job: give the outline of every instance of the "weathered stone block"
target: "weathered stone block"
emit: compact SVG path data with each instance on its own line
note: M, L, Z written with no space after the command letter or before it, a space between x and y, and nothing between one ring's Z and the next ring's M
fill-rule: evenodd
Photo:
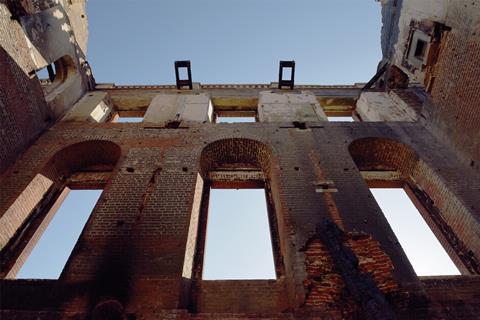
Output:
M357 102L356 112L358 113L363 121L402 121L413 122L417 120L417 112L404 102L393 92L388 93L384 92L363 92Z
M161 123L171 121L181 121L206 122L211 122L212 118L213 110L209 95L205 93L199 93L195 94L185 94L179 95L165 94L161 94L154 97L148 108L144 118L144 122Z
M96 91L85 95L79 102L75 104L69 112L63 117L62 121L74 121L101 122L105 122L109 118L110 118L113 112L113 107L108 93L100 91Z
M277 122L298 121L302 122L309 121L326 121L327 117L314 95L308 92L296 93L289 93L266 91L262 91L259 96L259 101L258 116L260 122Z

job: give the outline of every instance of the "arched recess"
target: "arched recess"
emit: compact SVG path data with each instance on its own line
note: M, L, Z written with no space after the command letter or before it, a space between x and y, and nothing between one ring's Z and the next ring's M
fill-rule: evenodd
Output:
M101 140L93 140L72 144L56 152L48 159L35 176L0 218L1 247L1 278L15 278L16 274L28 257L68 193L72 189L103 189L110 178L115 167L121 155L121 148L113 142Z
M277 298L279 299L287 293L281 290L286 287L285 264L289 262L286 252L286 239L280 238L286 234L281 212L279 189L279 183L275 168L275 159L270 148L263 143L255 140L243 138L232 138L214 141L203 148L200 157L200 166L198 176L198 181L192 214L184 263L184 278L191 279L196 283L193 289L193 301L187 303L192 312L236 312L239 304L226 302L222 307L208 307L210 300L220 299L220 291L215 289L217 285L232 286L232 294L229 298L233 299L248 296L250 291L257 283L265 293L276 292L271 297L271 306L266 306L261 310L249 310L249 312L270 312L277 311L278 303ZM247 189L254 188L265 189L267 212L271 238L276 281L268 280L260 280L228 281L228 279L220 281L208 281L202 280L207 227L210 188L229 189ZM254 304L249 308L257 308Z
M478 235L475 235L475 228L476 224L469 209L465 206L450 189L445 180L431 164L426 162L410 147L400 142L391 139L374 137L368 137L353 141L348 147L350 154L365 180L370 187L396 187L404 189L450 257L462 274L480 274L478 239Z
M73 174L84 172L112 172L121 154L121 150L119 146L111 141L99 140L90 140L92 141L79 142L64 148L54 154L40 172L49 178L53 181L61 182L72 177Z
M209 144L202 150L200 163L201 167L201 173L204 178L207 177L208 173L217 169L228 168L235 168L240 167L251 168L259 170L268 178L271 172L272 154L269 148L264 144L255 140L247 139L240 139L228 139L218 140Z
M404 144L390 139L382 138L364 138L353 141L348 147L350 154L357 166L362 171L374 170L379 171L397 170L405 177L409 176L413 170L419 159L415 152L410 148Z
M67 82L68 79L72 78L72 76L76 74L77 68L75 62L71 56L65 55L57 60L51 65L49 67L54 74L52 74L50 79L42 79L40 80L43 86L44 93L48 100L53 99L53 96L57 94L63 90L63 84Z

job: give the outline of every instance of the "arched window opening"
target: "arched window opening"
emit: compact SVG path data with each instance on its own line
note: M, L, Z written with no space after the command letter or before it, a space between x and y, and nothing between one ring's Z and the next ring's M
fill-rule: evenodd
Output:
M52 63L43 68L36 71L37 76L43 88L45 96L47 96L53 93L64 83L73 75L76 73L76 66L74 60L70 56L66 55Z
M43 168L2 216L0 220L0 230L5 237L2 241L2 277L13 279L16 278L57 279L60 275L105 185L111 176L121 153L120 149L116 144L106 141L86 141L69 146L59 151L45 164Z
M89 217L101 194L102 189L86 190L70 190L67 186L61 196L54 204L55 212L50 222L15 277L17 279L58 279Z
M210 144L202 151L201 162L204 185L200 215L199 236L194 277L205 280L268 279L275 279L282 273L276 215L269 178L271 161L271 154L266 146L256 141L247 139L225 139Z
M444 228L439 226L435 217L438 213L425 206L423 201L416 194L415 190L423 189L416 183L420 170L415 170L421 162L418 157L410 148L403 144L389 139L379 138L366 138L357 140L350 144L349 149L350 153L383 213L398 239L418 276L446 275L455 275L469 272L465 266L456 247L451 244L458 239L452 239L452 235L447 235L443 232Z

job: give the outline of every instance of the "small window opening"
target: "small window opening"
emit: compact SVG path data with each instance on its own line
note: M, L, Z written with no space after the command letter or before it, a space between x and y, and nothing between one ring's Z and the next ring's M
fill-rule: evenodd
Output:
M210 190L204 261L202 279L207 280L265 279L276 279L271 236L267 208L267 202L264 188L254 189L218 189L212 188Z
M130 111L126 111L124 112L117 112L115 116L112 118L112 122L119 123L136 123L143 122L145 112L141 111L136 111L128 112Z
M279 73L278 88L281 89L286 86L293 90L294 86L295 68L295 61L280 61L279 66Z
M184 67L177 69L179 70L179 74L180 80L184 80L189 78L188 72L188 68Z
M55 79L57 71L56 70L55 64L49 64L48 66L36 71L37 76L41 83L46 84L52 83Z
M121 123L136 123L141 122L143 121L143 117L118 117L116 121L114 122Z
M218 123L253 123L257 121L256 112L252 111L215 111L214 115L215 117L215 122Z
M352 117L354 116L329 116L327 117L329 122L353 122L356 120Z
M291 79L292 75L292 68L290 67L285 67L287 68L283 68L282 73L283 71L282 77L283 75L282 80L287 79L287 80Z
M409 260L418 276L451 275L459 275L460 272L425 221L403 188L370 188L371 191L398 239Z
M420 39L417 40L417 41L415 50L414 55L416 58L423 61L425 57L427 45L427 42Z
M352 122L361 121L361 119L359 115L354 111L356 110L333 110L329 109L331 110L324 110L326 115L329 122Z
M216 118L216 123L251 123L256 122L256 121L255 117L221 117L221 116Z
M91 213L101 194L102 190L71 190L56 213L17 275L16 279L58 279L80 235Z
M429 44L431 41L431 36L427 34L420 30L417 29L412 31L411 38L408 49L406 57L408 65L412 65L407 68L416 68L420 70L424 70L424 63L426 63L428 53L429 49Z
M191 69L191 62L188 60L184 60L180 61L176 61L174 62L176 81L176 85L177 89L181 89L183 87L188 86L190 90L193 88Z

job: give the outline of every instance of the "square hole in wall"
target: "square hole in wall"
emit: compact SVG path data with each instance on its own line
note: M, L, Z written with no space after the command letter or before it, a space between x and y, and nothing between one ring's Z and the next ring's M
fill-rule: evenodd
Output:
M352 117L354 116L328 116L328 121L331 122L353 122L356 120Z
M143 117L118 117L115 122L118 123L136 123L141 122L143 121Z
M416 45L414 56L418 59L423 61L425 57L427 46L427 42L420 39L418 39Z
M123 112L117 112L112 119L112 122L119 123L136 123L143 122L145 112L141 111L125 111Z
M358 116L354 110L337 110L333 111L328 109L325 113L329 122L350 122L361 121L359 116Z
M430 36L422 31L417 29L417 30L412 31L412 35L410 41L407 58L409 64L421 70L426 62L427 57L429 48Z
M257 121L257 115L255 111L221 111L215 110L214 115L215 124L216 123L253 123Z
M181 80L185 80L189 79L188 70L188 68L184 67L182 67L178 69L179 73L179 79Z

